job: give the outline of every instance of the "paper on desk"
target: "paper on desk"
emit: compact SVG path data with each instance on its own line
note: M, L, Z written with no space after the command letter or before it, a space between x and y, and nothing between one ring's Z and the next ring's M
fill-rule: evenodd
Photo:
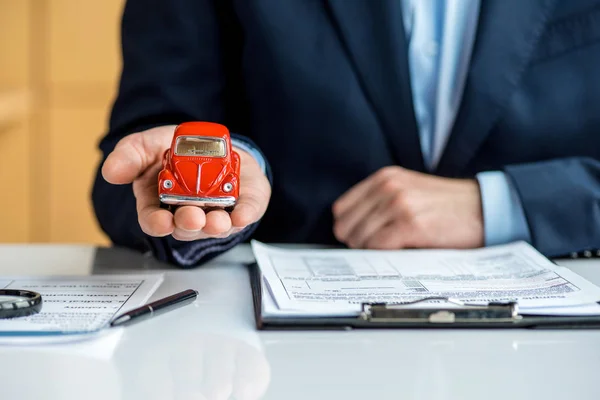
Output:
M39 292L42 296L43 304L41 312L32 316L9 319L0 319L0 336L36 336L69 334L74 339L86 334L97 332L107 327L109 323L117 314L145 304L164 279L162 274L150 275L109 275L50 277L0 278L0 288L29 290Z
M253 240L252 247L265 283L265 294L269 294L263 305L263 314L283 316L336 316L357 315L363 302L402 303L430 297L449 297L469 303L484 304L495 301L518 301L521 313L535 312L550 315L561 315L561 309L571 315L599 313L596 302L600 300L600 288L566 268L557 266L524 242L471 250L411 250L389 251L359 250L293 250L277 248Z

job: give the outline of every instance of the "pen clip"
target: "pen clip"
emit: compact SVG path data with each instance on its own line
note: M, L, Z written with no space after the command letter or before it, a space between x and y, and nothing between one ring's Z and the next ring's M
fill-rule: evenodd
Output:
M464 303L459 300L446 297L428 297L400 304L372 303L363 303L359 318L371 322L418 322L441 323L470 322L512 322L522 318L518 313L518 304L514 302L493 302L485 305ZM442 301L450 305L445 307L414 307L415 304L424 303L430 301Z

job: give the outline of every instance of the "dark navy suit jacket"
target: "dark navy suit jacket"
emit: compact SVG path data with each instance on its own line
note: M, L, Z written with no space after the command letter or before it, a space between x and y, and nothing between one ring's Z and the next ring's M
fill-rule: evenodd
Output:
M393 164L425 172L413 107L400 0L128 0L124 12L122 30L124 67L118 95L110 118L110 130L99 146L106 157L121 137L149 127L192 120L217 121L252 140L263 153L272 170L272 200L253 237L268 242L297 242L335 244L331 205L343 192L381 167ZM520 196L535 247L550 257L600 246L600 0L483 0L474 48L462 102L451 136L435 174L450 177L472 177L481 170L505 170ZM111 186L98 175L92 197L100 225L116 244L142 249L148 242L161 258L169 259L169 248L186 245L170 239L146 240L139 229L131 186Z

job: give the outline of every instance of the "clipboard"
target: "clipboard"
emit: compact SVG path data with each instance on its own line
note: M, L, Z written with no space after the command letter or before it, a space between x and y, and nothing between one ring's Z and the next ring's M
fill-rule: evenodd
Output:
M366 303L362 304L361 311L357 316L323 317L290 316L282 317L262 315L262 300L263 284L260 269L256 263L248 264L256 325L258 330L341 330L364 329L462 329L515 329L519 328L538 329L600 329L600 315L584 316L558 316L526 315L520 314L517 302L497 303L489 303L485 305L474 305L462 303L452 299L435 297L427 298L411 303L400 304ZM425 307L414 307L429 300L443 301L448 305L437 308Z

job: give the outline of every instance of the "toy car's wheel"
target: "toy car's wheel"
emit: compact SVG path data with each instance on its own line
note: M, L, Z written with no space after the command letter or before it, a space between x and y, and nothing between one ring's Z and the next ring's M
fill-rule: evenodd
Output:
M235 206L228 206L230 207L225 207L224 209L227 213L231 213L233 211L234 207Z

